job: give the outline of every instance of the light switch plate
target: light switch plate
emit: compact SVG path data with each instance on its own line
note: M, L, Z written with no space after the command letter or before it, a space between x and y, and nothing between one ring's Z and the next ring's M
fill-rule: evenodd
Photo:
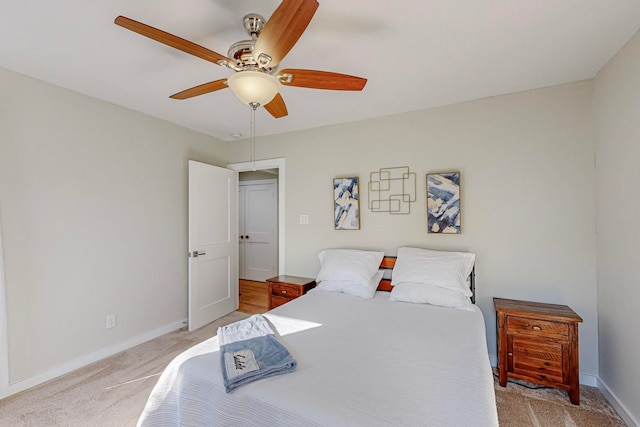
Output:
M308 225L309 223L309 215L305 214L301 214L299 217L299 223L302 225Z

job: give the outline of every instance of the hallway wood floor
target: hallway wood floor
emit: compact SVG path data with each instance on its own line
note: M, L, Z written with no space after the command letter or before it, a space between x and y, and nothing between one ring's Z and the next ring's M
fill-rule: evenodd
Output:
M239 282L239 306L238 311L248 314L261 314L268 311L268 284L264 282L251 281L240 279Z

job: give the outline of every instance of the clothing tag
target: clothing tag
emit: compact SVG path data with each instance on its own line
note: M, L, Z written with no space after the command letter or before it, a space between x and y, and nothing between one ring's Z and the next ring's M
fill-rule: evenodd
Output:
M255 359L254 353L249 349L244 349L231 353L230 352L224 353L225 366L228 380L230 380L250 372L259 370L259 367Z

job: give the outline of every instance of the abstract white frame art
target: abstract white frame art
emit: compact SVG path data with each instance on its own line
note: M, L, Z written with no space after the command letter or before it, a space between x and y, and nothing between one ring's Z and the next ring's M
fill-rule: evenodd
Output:
M460 193L460 172L448 172L444 173L437 173L427 174L427 227L429 233L452 234L461 234L461 226Z
M334 224L335 230L360 230L359 195L359 177L348 177L346 178L333 178L334 204Z

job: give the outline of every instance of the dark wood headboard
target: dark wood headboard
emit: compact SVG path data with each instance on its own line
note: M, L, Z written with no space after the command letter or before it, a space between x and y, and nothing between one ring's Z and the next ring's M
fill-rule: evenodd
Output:
M380 265L380 269L387 270L392 270L395 265L397 257L391 256L385 256L382 261ZM393 287L391 283L391 279L383 278L380 282L378 286L377 290L382 291L386 291L390 292ZM475 266L470 275L470 286L472 293L471 302L475 304Z

